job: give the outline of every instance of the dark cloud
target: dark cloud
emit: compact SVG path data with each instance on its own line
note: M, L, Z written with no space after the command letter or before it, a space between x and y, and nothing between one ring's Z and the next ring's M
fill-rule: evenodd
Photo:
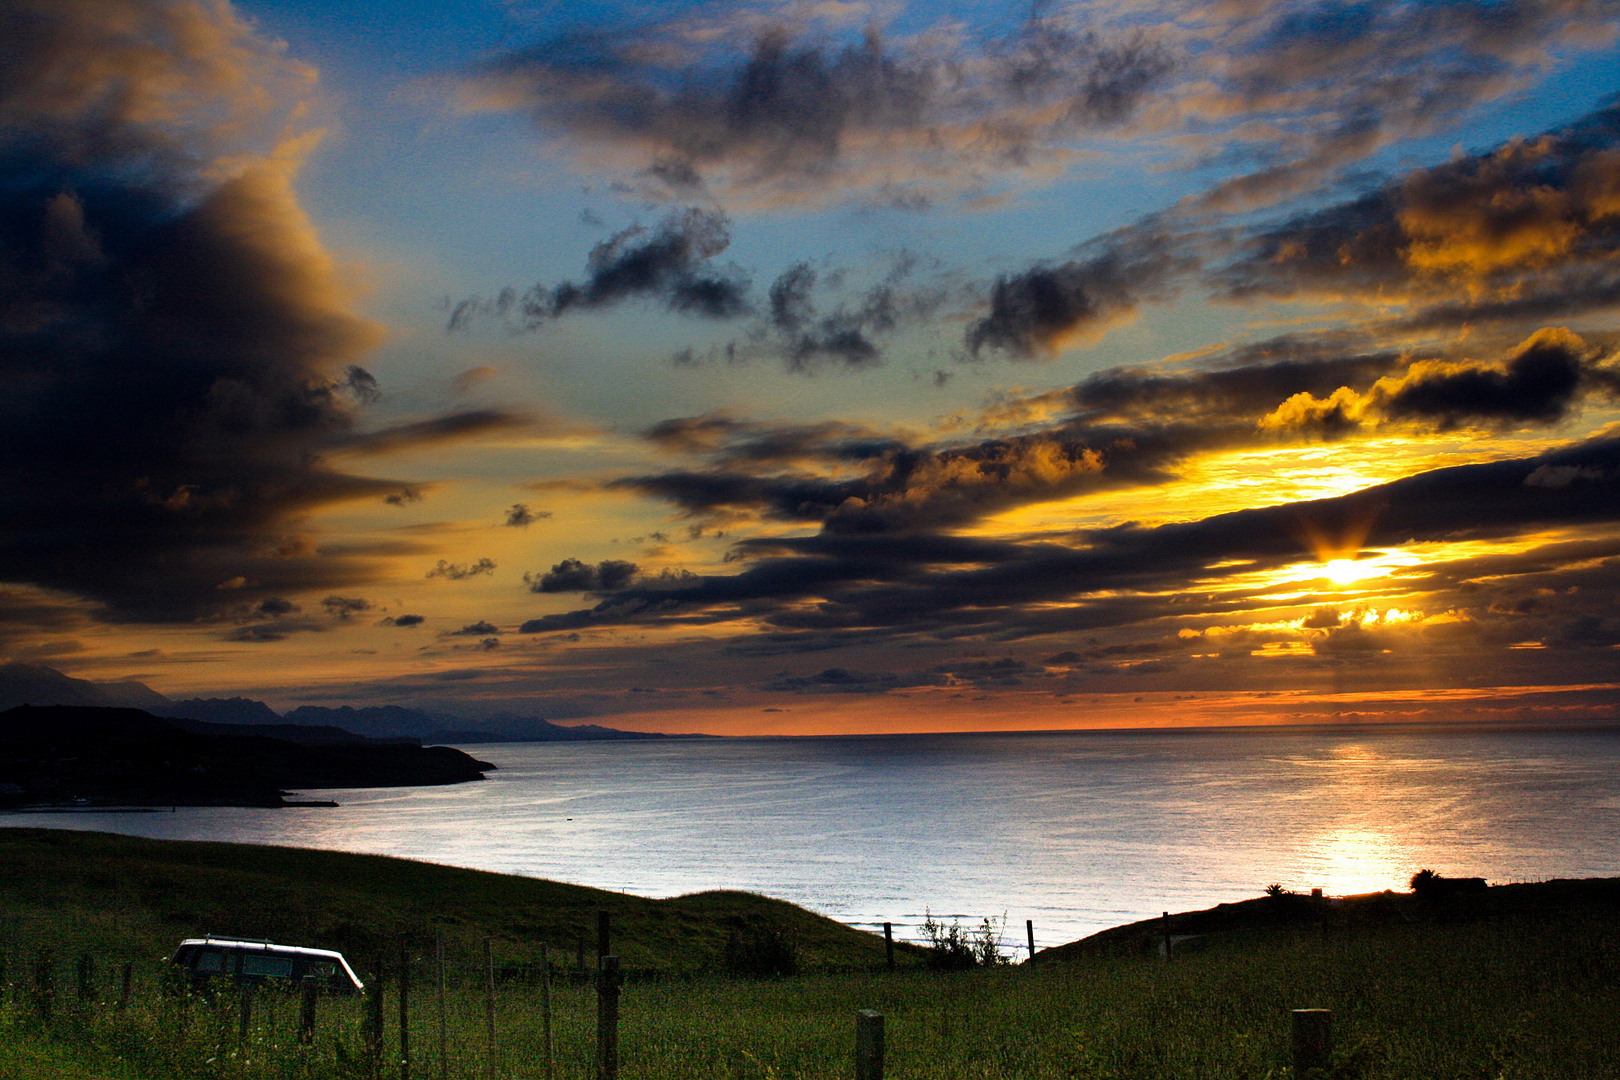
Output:
M478 409L396 425L351 436L341 443L341 450L360 454L381 454L483 436L488 434L525 428L533 422L530 418L497 409Z
M496 561L488 558L480 558L474 562L466 563L450 563L445 560L440 560L426 574L426 578L440 578L448 580L460 580L485 574L492 574L497 567Z
M1487 322L1521 332L1554 321L1620 305L1620 272L1613 267L1620 250L1620 107L1607 107L1534 139L1515 140L1432 167L1416 169L1352 198L1285 219L1216 227L1185 208L1149 217L1084 244L1066 261L1048 261L1002 276L989 287L988 312L968 326L963 340L971 356L1049 357L1133 317L1143 304L1165 300L1194 285L1221 299L1248 302L1354 297L1407 309L1371 332L1445 331Z
M454 632L455 635L464 636L486 637L500 635L500 630L495 625L486 621L480 621L475 623L464 626L459 630Z
M1589 351L1579 339L1565 331L1543 331L1520 346L1499 369L1469 365L1424 365L1409 373L1383 398L1382 409L1391 416L1436 419L1447 425L1463 419L1497 419L1549 422L1561 419L1575 401Z
M816 281L816 274L809 264L801 262L784 271L772 284L769 290L770 321L777 328L788 333L797 332L812 320L815 312L812 296Z
M322 605L329 615L346 622L355 615L372 609L373 605L368 599L330 595L323 599Z
M1253 35L1221 58L1218 76L1193 98L1203 98L1194 114L1268 118L1254 141L1240 140L1255 168L1212 189L1198 202L1202 208L1226 211L1249 209L1309 190L1395 140L1433 133L1457 122L1482 103L1516 92L1525 80L1547 70L1550 48L1592 47L1613 35L1617 12L1608 4L1572 4L1559 0L1507 0L1501 3L1444 2L1424 4L1330 1L1269 6L1245 28Z
M524 329L534 330L569 313L602 310L632 299L658 300L671 312L720 320L737 318L750 312L749 282L739 269L715 267L712 262L730 246L729 221L722 214L697 207L667 216L654 230L634 225L595 245L590 254L584 283L567 282L554 286L536 285L520 296L508 288L493 300L472 297L453 306L448 328L463 329L481 314L501 317Z
M1322 294L1404 300L1415 309L1400 322L1411 328L1441 329L1485 321L1509 324L1552 320L1612 305L1620 294L1620 279L1611 265L1620 247L1620 111L1610 106L1534 139L1512 141L1429 168L1415 170L1355 199L1314 211L1254 234L1239 257L1213 272L1210 280L1221 293L1232 298L1289 298Z
M1018 433L953 444L919 444L910 438L851 423L765 424L715 414L662 421L643 435L668 451L706 459L706 466L621 478L607 484L664 499L697 520L756 519L819 524L830 533L906 532L959 526L1007 509L1101 490L1165 482L1196 454L1274 443L1277 438L1343 436L1375 422L1399 421L1439 427L1482 422L1556 422L1590 394L1610 394L1615 369L1573 334L1549 329L1533 335L1499 362L1428 359L1384 350L1356 351L1353 336L1281 337L1216 354L1202 370L1171 372L1130 368L1107 369L1068 389L993 401L984 411L979 425Z
M1087 533L1073 544L1001 542L935 535L893 536L825 531L818 536L762 539L739 544L755 561L743 572L665 588L634 585L607 593L595 608L531 620L524 633L637 620L698 624L747 616L783 630L860 630L1017 636L1118 625L1174 616L1190 600L1207 619L1251 609L1258 597L1242 591L1185 593L1194 581L1215 579L1214 564L1238 567L1245 573L1328 556L1313 549L1317 543L1388 546L1428 541L1497 540L1557 527L1608 524L1620 519L1620 439L1598 439L1537 457L1435 470L1335 499L1247 510L1154 528L1126 525ZM1575 470L1561 487L1526 482L1542 470Z
M1325 398L1342 386L1369 385L1380 377L1402 370L1403 357L1395 351L1356 351L1356 343L1332 339L1321 341L1280 338L1248 345L1216 359L1224 365L1196 371L1169 373L1137 368L1110 368L1088 377L1069 392L1076 415L1091 424L1112 423L1137 426L1145 421L1191 420L1214 424L1263 416L1291 397L1302 393Z
M1019 434L944 445L919 444L906 437L844 422L772 426L717 414L668 420L647 429L644 436L667 450L707 458L709 466L613 480L608 487L638 491L669 501L690 517L756 516L786 522L815 522L834 532L908 531L961 525L1005 509L1099 490L1166 481L1185 460L1198 453L1265 443L1275 435L1260 422L1292 397L1325 398L1347 383L1365 385L1404 368L1399 354L1380 352L1344 355L1332 342L1304 342L1283 338L1217 359L1255 362L1168 375L1141 369L1109 369L1065 390L995 402L985 410L982 425Z
M378 397L377 383L356 361L382 337L379 328L351 313L348 294L295 199L292 182L301 146L292 142L265 154L262 139L280 137L312 77L222 5L192 0L153 4L125 0L16 0L0 12L6 59L0 70L0 369L8 390L0 406L0 580L32 583L95 601L106 619L183 621L222 613L224 583L241 582L230 602L348 586L376 571L373 559L329 554L291 540L292 522L333 503L398 494L403 483L347 474L327 463L330 452L355 443L363 407Z
M859 44L821 46L778 26L755 36L743 57L726 51L733 41L723 39L705 58L690 55L695 38L674 24L609 35L577 34L505 56L472 75L468 92L486 106L523 111L542 129L628 153L641 162L637 186L644 195L684 199L706 190L768 202L844 197L855 191L887 206L927 205L937 196L989 185L1047 161L1058 140L1127 120L1141 99L1172 70L1169 53L1144 32L1111 41L1050 19L1037 19L1012 37L963 56L890 46L874 26Z
M887 340L901 330L929 324L951 300L955 286L937 264L904 252L880 263L880 272L864 287L851 284L849 271L835 270L821 275L806 262L795 263L780 273L768 289L766 307L744 330L743 335L699 352L689 346L675 354L671 361L680 367L719 362L734 365L765 359L778 360L794 373L811 374L828 367L857 370L882 364Z
M1519 344L1500 361L1414 359L1400 371L1383 376L1363 391L1345 384L1322 398L1307 390L1294 395L1260 421L1263 428L1304 430L1340 435L1369 422L1394 421L1420 422L1444 430L1465 424L1551 424L1565 419L1586 397L1613 395L1616 370L1597 350L1564 328L1543 328Z
M864 291L841 302L828 312L819 314L813 294L817 279L806 263L794 265L777 278L770 289L770 321L754 335L783 359L790 372L809 373L829 364L851 370L876 365L883 359L882 339L899 329L929 322L947 301L948 291L942 284L910 282L920 261L906 254L894 259L884 276Z
M405 628L413 628L425 622L425 617L417 614L401 614L401 615L383 619L384 624Z
M1079 342L1099 335L1110 326L1133 316L1143 302L1167 299L1180 279L1199 265L1194 237L1141 224L1089 243L1075 260L1052 266L1039 266L999 278L991 288L988 313L967 328L964 342L973 356L995 351L1020 359L1051 356Z
M769 206L847 198L889 207L929 207L945 199L970 200L1060 172L1074 146L1103 144L1102 133L1138 122L1136 132L1171 133L1192 165L1218 165L1229 177L1188 205L1197 212L1233 213L1267 206L1337 181L1358 163L1401 139L1433 135L1459 123L1482 105L1518 92L1565 56L1612 41L1617 15L1611 4L1557 0L1503 0L1496 2L1305 2L1201 9L1192 28L1182 7L1133 10L1129 30L1102 32L1056 14L1038 14L1005 39L965 42L960 22L894 45L869 28L863 42L816 42L810 32L779 27L759 33L757 19L706 20L701 29L682 17L623 33L578 33L503 56L469 76L465 94L477 106L523 113L590 163L619 162L626 190L652 199L687 200L702 195Z
M937 450L887 447L867 455L862 473L841 479L793 473L762 476L733 470L682 471L616 480L609 486L635 490L671 501L691 515L733 512L756 513L782 521L820 521L828 530L867 532L911 529L967 522L993 511L1098 486L1108 460L1106 452L1079 440L1043 435L984 442L966 447Z
M765 686L767 690L779 692L857 694L880 693L912 686L942 684L940 679L926 680L906 679L892 672L865 672L839 668L828 668L810 676L780 675Z
M571 592L611 592L626 587L639 569L634 563L621 560L606 560L593 566L576 559L566 559L542 575L525 575L524 579L532 591L538 593Z
M538 510L533 510L525 503L516 503L511 506L507 512L504 524L509 527L526 527L536 521L553 516L550 511Z

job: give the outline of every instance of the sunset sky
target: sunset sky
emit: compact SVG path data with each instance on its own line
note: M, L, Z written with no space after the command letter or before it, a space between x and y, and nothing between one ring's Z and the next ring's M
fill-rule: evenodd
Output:
M0 657L96 680L137 679L174 698L252 696L275 706L391 704L660 730L745 734L1401 720L1588 720L1620 714L1620 3L1543 0L1430 3L671 3L0 0L0 447Z

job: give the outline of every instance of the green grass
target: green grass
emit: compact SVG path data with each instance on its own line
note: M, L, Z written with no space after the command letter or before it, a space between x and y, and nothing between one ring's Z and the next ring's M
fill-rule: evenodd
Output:
M752 980L671 968L665 977L630 979L621 996L620 1073L627 1078L828 1078L852 1076L854 1011L870 1007L885 1014L889 1078L1236 1079L1289 1077L1288 1009L1321 1006L1334 1011L1335 1078L1462 1080L1604 1080L1620 1074L1620 910L1590 905L1562 911L1507 912L1480 922L1359 924L1323 934L1314 926L1211 935L1173 963L1140 954L1092 956L950 974L866 971ZM11 1080L93 1077L111 1080L339 1080L370 1075L362 1033L363 1001L324 998L314 1046L297 1046L297 1000L283 995L259 996L246 1040L239 1040L239 1001L231 992L209 999L160 993L162 966L151 953L137 954L136 993L121 1011L112 972L125 957L104 955L94 1002L75 999L72 943L122 917L124 939L139 940L147 917L107 898L134 895L116 875L99 885L83 879L9 925L31 927L26 940L0 930L9 986L0 1011L0 1077ZM475 955L461 951L449 964L447 1075L456 1080L485 1076L483 973ZM497 985L498 1075L503 1079L544 1077L540 985L512 977ZM596 996L591 986L560 983L552 989L555 1076L592 1077ZM412 965L413 1080L439 1077L436 966L420 946ZM322 889L354 891L354 913L388 906L381 873L408 887L414 864L331 857ZM50 1026L41 1023L30 991L37 948L55 944L58 1003ZM489 894L454 898L463 919L481 911L487 922L445 923L467 933L497 925L500 884L477 876ZM397 1000L392 976L386 981L384 1077L398 1077ZM176 866L155 847L104 838L86 843L110 860L126 842L144 867ZM301 864L284 852L230 849L191 864L219 870L236 858L293 859L276 865L283 874ZM632 941L630 915L616 933L625 953L655 951ZM536 907L504 925L509 931L545 917ZM517 955L526 946L514 936L497 947ZM415 914L430 921L452 916L424 906ZM199 902L183 887L168 899ZM13 848L0 846L8 871ZM20 838L0 831L0 845Z
M533 964L542 942L573 957L578 940L588 942L588 963L594 966L598 911L610 912L614 947L627 969L693 974L720 967L727 940L737 930L771 927L794 941L802 970L845 970L883 964L883 940L782 901L743 892L711 892L659 901L561 883L384 857L254 845L162 841L66 830L0 829L0 939L50 938L65 955L83 952L134 957L166 956L181 938L207 932L337 948L363 969L395 954L402 936L423 948L441 934L451 955L461 961L481 956L483 939L493 938L502 963ZM901 948L906 963L917 963L920 951Z

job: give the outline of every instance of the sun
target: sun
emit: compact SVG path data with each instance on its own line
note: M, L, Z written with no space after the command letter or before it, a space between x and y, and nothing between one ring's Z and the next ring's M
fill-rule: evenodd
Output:
M1382 574L1385 570L1373 562L1353 559L1334 559L1323 564L1322 573L1337 585L1344 586Z

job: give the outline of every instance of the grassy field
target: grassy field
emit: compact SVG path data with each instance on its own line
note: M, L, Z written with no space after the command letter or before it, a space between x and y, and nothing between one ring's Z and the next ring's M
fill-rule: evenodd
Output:
M631 1077L821 1078L853 1076L853 1013L870 1007L886 1017L888 1077L1083 1078L1280 1078L1289 1076L1288 1009L1318 1006L1334 1010L1336 1052L1331 1075L1343 1078L1620 1078L1620 912L1611 904L1488 913L1482 919L1293 926L1208 935L1171 963L1150 953L1055 957L1041 963L955 972L858 970L860 957L881 960L881 941L856 933L860 946L816 945L830 971L765 980L721 973L731 894L692 900L673 921L610 894L473 874L460 892L425 894L420 885L450 871L405 862L213 845L168 845L91 836L0 831L6 996L0 1007L0 1076L10 1080L72 1077L291 1080L400 1075L396 971L384 979L384 1046L377 1059L366 1054L364 1001L323 998L313 1045L298 1044L298 1000L270 993L254 998L246 1033L234 991L211 998L161 992L161 950L201 925L181 924L181 914L228 915L228 880L243 884L264 919L282 902L341 904L344 918L393 918L370 933L412 932L411 1077L471 1079L488 1076L482 934L495 935L497 960L533 956L539 940L522 936L531 926L552 937L608 900L619 902L615 949L665 974L631 979L621 991L620 1075ZM544 989L529 971L511 969L496 983L496 1075L502 1079L545 1077ZM561 978L550 991L553 1076L593 1076L595 991ZM453 932L442 1060L431 927ZM41 1018L36 974L43 949L54 949L55 1000L49 1024ZM89 998L79 1001L73 959L92 942L103 942ZM135 964L133 993L122 1004L118 973L126 958ZM27 878L62 878L54 892L33 899ZM266 873L285 879L288 892L258 893ZM559 912L549 916L532 888L546 890ZM698 942L712 948L707 966L693 962ZM322 874L305 887L293 874L313 867ZM16 871L18 852L38 860ZM503 894L523 908L506 912Z

